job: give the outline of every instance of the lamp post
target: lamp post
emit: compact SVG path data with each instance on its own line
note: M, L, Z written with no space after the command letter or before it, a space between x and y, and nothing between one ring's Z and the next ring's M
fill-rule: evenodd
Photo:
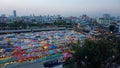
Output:
M112 58L114 59L115 57L113 54Z
M85 60L86 59L89 57L85 56Z

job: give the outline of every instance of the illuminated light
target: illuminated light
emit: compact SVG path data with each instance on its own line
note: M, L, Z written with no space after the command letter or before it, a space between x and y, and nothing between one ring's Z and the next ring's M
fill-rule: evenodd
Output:
M70 51L73 53L75 53L75 51Z
M18 62L22 62L22 60L18 60Z
M3 52L4 49L0 49L0 52Z
M114 32L111 31L110 33L112 34Z
M44 49L47 49L48 47L49 46L44 46Z
M74 32L74 30L71 30L71 32Z

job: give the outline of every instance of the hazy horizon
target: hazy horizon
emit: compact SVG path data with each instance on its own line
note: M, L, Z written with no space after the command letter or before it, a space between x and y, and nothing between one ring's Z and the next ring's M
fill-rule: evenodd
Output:
M83 14L87 14L89 16L100 16L105 13L112 14L110 15L116 16L120 16L120 10L119 8L120 4L120 0L0 0L0 15L3 14L9 15L13 15L13 10L16 10L17 11L17 15L19 16L26 15L34 14L38 16L39 15L54 15L61 14L63 16L79 16Z

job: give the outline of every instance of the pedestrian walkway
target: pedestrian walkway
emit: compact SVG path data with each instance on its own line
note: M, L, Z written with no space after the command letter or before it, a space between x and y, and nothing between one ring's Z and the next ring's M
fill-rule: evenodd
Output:
M23 65L17 66L12 68L44 68L44 66L42 62L38 62L40 63L35 63Z

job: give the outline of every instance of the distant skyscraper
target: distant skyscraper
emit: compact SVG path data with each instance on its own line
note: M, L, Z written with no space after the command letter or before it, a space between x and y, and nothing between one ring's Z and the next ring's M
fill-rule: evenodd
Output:
M110 19L110 14L103 14L103 18L108 19Z
M2 14L1 17L6 17L6 15L4 14Z
M16 17L16 10L13 10L13 16Z

